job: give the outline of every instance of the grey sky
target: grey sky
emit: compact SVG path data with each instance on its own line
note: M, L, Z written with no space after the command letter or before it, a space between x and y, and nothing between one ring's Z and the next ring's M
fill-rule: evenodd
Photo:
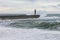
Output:
M47 12L53 11L57 12L60 11L60 0L0 0L0 12L6 13L7 11L7 13L11 12L15 13L13 12L22 12L27 11L25 12L29 11L33 11L33 9L42 10L49 11Z

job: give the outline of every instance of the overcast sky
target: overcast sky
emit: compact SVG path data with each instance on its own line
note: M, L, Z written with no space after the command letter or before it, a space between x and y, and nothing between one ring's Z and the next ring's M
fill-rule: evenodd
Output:
M33 11L33 9L37 9L39 11L40 10L44 10L49 12L53 11L54 12L60 12L60 0L0 0L0 14L1 12L4 13L10 13L10 12L14 13L17 12L15 13L26 12Z

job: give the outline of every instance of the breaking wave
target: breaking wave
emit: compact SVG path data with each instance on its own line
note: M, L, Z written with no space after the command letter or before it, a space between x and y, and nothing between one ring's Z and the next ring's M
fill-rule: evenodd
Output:
M18 20L16 19L12 20L0 20L0 40L60 40L60 31L56 31L56 30L60 30L59 25L60 27L60 22L52 21L54 22L50 21L46 21L48 20L42 21L39 19L23 19L25 20L19 19ZM46 29L48 30L45 30ZM51 29L53 30L50 30Z
M49 21L45 20L46 21L42 21L39 19L23 19L25 20L21 19L17 19L19 20L16 19L14 20L0 20L0 25L6 25L4 26L9 27L22 28L34 28L43 29L56 30L60 30L60 22L53 21Z

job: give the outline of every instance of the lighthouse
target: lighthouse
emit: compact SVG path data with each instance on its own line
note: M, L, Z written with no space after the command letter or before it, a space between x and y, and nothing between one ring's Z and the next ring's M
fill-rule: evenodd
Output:
M39 18L40 16L41 15L36 15L36 8L34 11L34 15L26 15L22 14L24 15L18 14L0 14L0 19L22 19L33 18Z
M36 15L36 8L34 11L34 15Z

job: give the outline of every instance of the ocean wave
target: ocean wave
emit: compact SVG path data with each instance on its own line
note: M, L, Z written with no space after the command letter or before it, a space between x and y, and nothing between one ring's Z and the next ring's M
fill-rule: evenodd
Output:
M52 31L39 29L27 29L15 28L7 28L5 29L0 29L0 40L60 40L60 31Z
M47 22L41 21L43 22L39 21L32 21L34 20L28 21L26 21L22 20L24 21L20 20L19 21L15 21L15 22L8 25L19 28L32 28L45 29L49 29L54 30L52 29L56 30L60 30L60 22Z
M22 20L18 19L20 20L0 20L0 25L5 25L3 26L9 27L22 28L34 28L43 29L56 30L60 30L60 22L55 21L51 22L52 21L48 22L50 21L42 21L39 19L40 20L35 19L37 20L31 19L33 20L26 19L24 20L20 19Z

